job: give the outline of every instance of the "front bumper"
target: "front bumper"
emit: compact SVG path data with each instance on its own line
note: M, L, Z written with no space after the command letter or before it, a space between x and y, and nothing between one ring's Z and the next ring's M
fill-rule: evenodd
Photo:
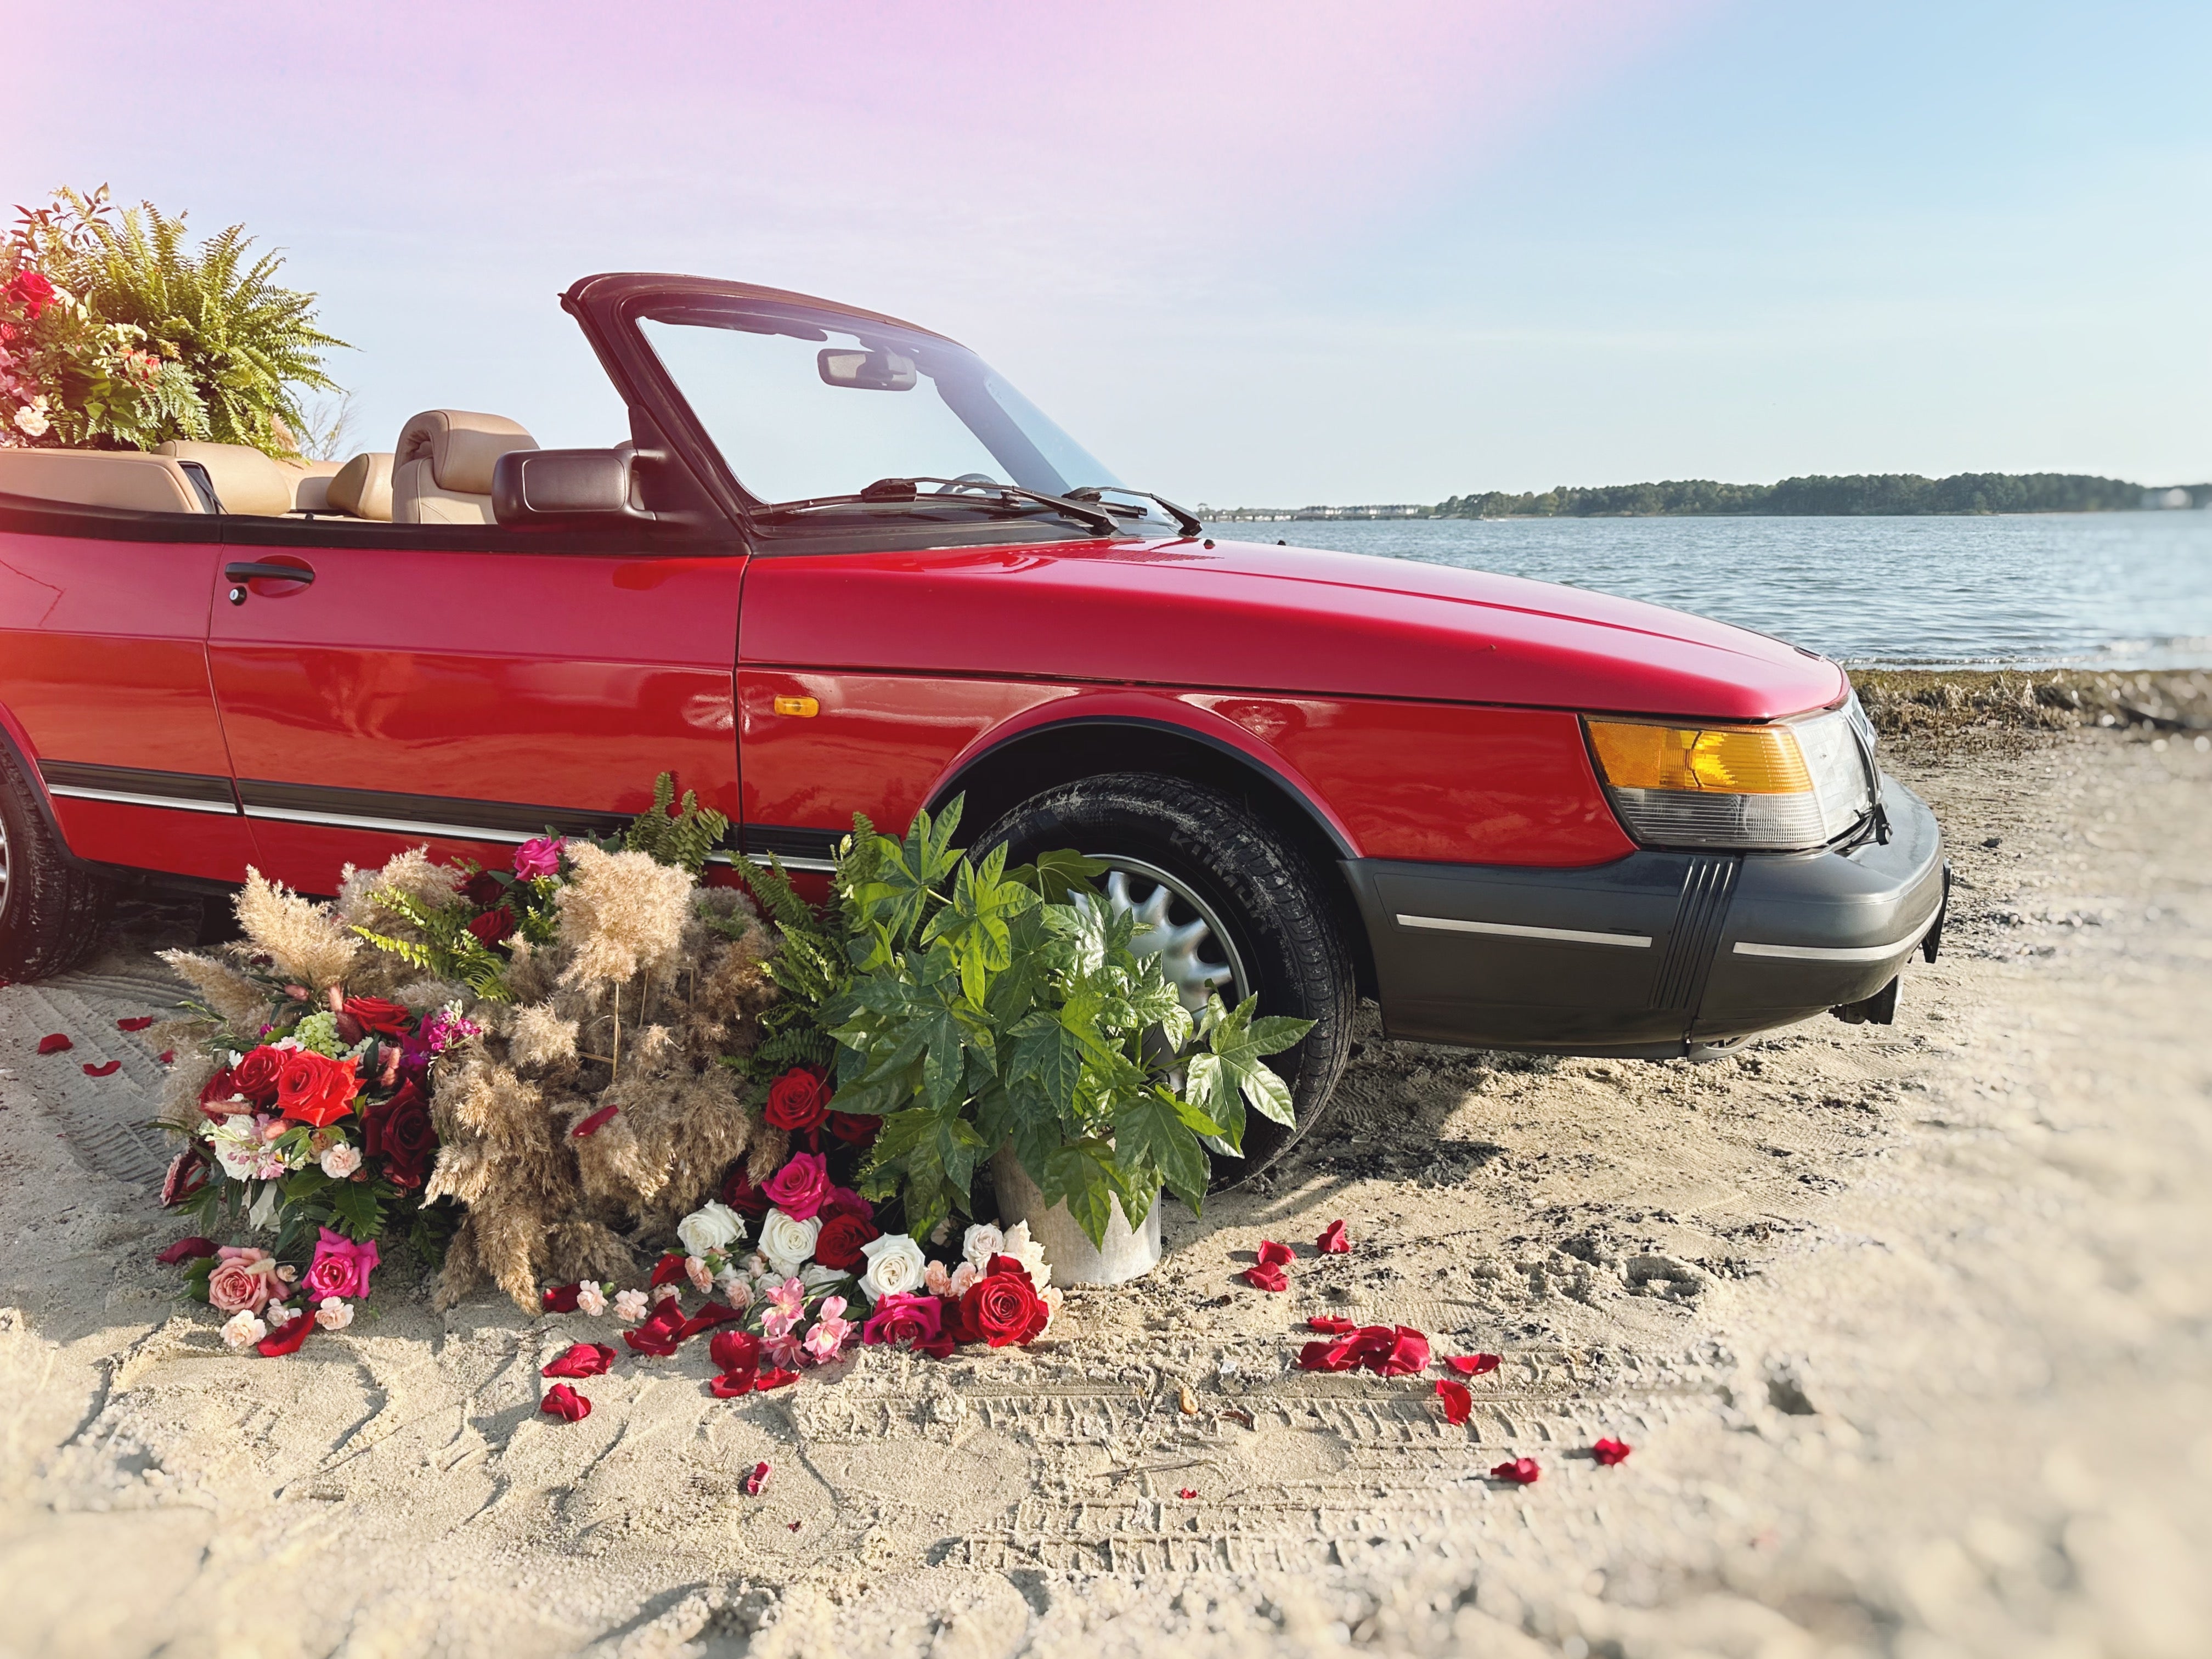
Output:
M1365 922L1386 1032L1391 1036L1456 1045L1648 1058L1674 1057L1866 1000L1885 988L1938 922L1945 898L1941 828L1924 801L1885 775L1881 793L1890 836L1844 850L1784 854L1639 852L1604 866L1573 871L1352 860L1342 865Z

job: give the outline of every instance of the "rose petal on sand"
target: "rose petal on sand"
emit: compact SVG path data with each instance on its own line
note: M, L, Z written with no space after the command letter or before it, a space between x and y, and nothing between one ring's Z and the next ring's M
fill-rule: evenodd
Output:
M1448 1357L1443 1363L1463 1376L1478 1376L1497 1370L1502 1362L1499 1355L1483 1353L1472 1355Z
M1594 1461L1601 1467L1613 1467L1625 1462L1633 1449L1628 1443L1614 1438L1604 1437L1595 1442L1591 1449L1591 1455Z
M134 1032L146 1030L155 1023L155 1018L151 1016L119 1018L115 1022L118 1030L126 1032Z
M742 1317L738 1310L720 1302L710 1301L702 1305L695 1314L684 1321L676 1331L677 1340L680 1341L714 1328L737 1321Z
M110 1060L97 1066L90 1063L83 1064L81 1068L85 1075L94 1078L103 1078L112 1074L120 1068L120 1060Z
M289 1355L298 1352L315 1326L314 1319L302 1316L295 1317L280 1328L274 1329L256 1345L258 1352L264 1357L273 1358Z
M1258 1248L1257 1254L1258 1265L1270 1268L1287 1267L1295 1261L1294 1252L1287 1246L1273 1241L1262 1240Z
M1346 1233L1346 1224L1341 1218L1329 1223L1316 1239L1316 1248L1322 1254L1331 1255L1348 1254L1351 1248Z
M680 1253L665 1254L657 1262L650 1277L649 1287L657 1289L664 1285L685 1282L688 1276L685 1255Z
M768 1484L771 1473L771 1466L765 1461L759 1462L746 1478L744 1484L746 1494L757 1497Z
M740 1398L755 1391L757 1381L756 1375L750 1371L717 1375L709 1381L710 1392L716 1399Z
M556 1382L546 1394L541 1401L540 1413L572 1423L580 1420L591 1413L592 1404L588 1398L577 1394L567 1382Z
M1522 1457L1495 1465L1489 1472L1491 1479L1517 1486L1524 1486L1535 1483L1540 1478L1540 1466L1534 1458Z
M1364 1328L1360 1335L1366 1368L1382 1376L1416 1375L1429 1365L1431 1356L1430 1346L1425 1334L1412 1328L1401 1326L1394 1328L1376 1327Z
M1198 1495L1194 1489L1186 1487L1179 1490L1177 1496L1183 1500L1190 1500L1195 1498Z
M1358 1336L1346 1336L1331 1342L1316 1341L1304 1344L1297 1363L1300 1369L1310 1371L1341 1372L1353 1369L1359 1363L1358 1341Z
M724 1331L717 1334L709 1344L710 1358L719 1370L726 1375L754 1372L757 1368L761 1347L760 1339L748 1333Z
M73 1042L66 1034L55 1033L41 1037L37 1045L37 1052L43 1056L66 1051L73 1048Z
M173 1048L164 1051L157 1056L157 1062L166 1066L171 1065L175 1058L175 1052Z
M1256 1264L1244 1271L1241 1277L1249 1285L1266 1291L1280 1292L1287 1290L1287 1279L1279 1267Z
M779 1368L772 1368L759 1374L756 1382L756 1390L763 1392L786 1386L798 1381L797 1372Z
M606 1374L617 1356L616 1350L605 1345L579 1342L573 1345L542 1369L541 1375L547 1377L582 1378Z
M560 1313L576 1311L579 1304L580 1284L572 1284L545 1288L542 1297L542 1305L544 1311Z
M1472 1403L1471 1391L1462 1383L1440 1378L1434 1385L1436 1394L1442 1404L1447 1423L1454 1426L1463 1425L1470 1413Z
M1325 1334L1336 1335L1349 1334L1358 1328L1353 1321L1334 1316L1316 1316L1309 1318L1306 1322L1309 1329Z
M199 1236L191 1236L176 1241L158 1253L155 1259L162 1265L176 1265L185 1261L197 1260L215 1255L218 1247L212 1240Z

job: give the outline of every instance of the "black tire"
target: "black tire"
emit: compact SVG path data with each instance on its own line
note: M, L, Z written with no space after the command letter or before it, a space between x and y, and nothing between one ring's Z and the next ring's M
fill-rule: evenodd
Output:
M1116 773L1056 787L1020 804L987 831L974 848L977 856L1003 842L1012 863L1026 862L1043 851L1070 848L1097 857L1127 857L1164 871L1204 902L1225 930L1249 979L1240 994L1258 995L1261 1012L1312 1019L1316 1026L1297 1045L1268 1061L1291 1087L1297 1125L1290 1128L1249 1114L1242 1159L1213 1155L1214 1188L1237 1185L1275 1161L1320 1119L1348 1057L1357 995L1350 957L1333 921L1322 877L1294 846L1248 811L1217 792L1187 781L1146 773Z
M22 981L43 979L65 971L84 959L96 942L106 900L106 884L70 860L40 807L40 801L11 752L0 750L0 977Z

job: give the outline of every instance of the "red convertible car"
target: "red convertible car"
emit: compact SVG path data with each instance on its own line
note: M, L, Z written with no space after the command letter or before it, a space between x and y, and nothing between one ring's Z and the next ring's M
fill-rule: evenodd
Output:
M1214 989L1318 1023L1286 1065L1306 1121L1341 1069L1363 993L1396 1037L1582 1054L1692 1057L1825 1010L1886 1020L1905 958L1936 947L1947 888L1938 827L1924 804L1881 772L1844 672L1819 655L1738 628L1581 590L1425 564L1212 539L1184 509L1125 487L970 351L930 331L842 305L730 282L630 273L585 278L563 296L629 410L628 441L602 450L544 450L512 419L436 409L410 420L392 452L306 469L225 446L171 444L160 454L0 450L0 973L24 978L65 968L92 938L102 892L117 881L238 883L250 865L311 893L411 843L488 861L546 829L599 833L637 811L664 768L733 820L737 855L819 872L857 809L887 827L963 795L973 845L1076 846L1108 861L1109 902L1130 907L1194 1002Z

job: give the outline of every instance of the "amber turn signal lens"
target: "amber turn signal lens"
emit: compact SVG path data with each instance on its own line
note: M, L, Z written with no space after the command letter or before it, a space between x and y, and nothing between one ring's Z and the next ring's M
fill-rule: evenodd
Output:
M1743 795L1793 794L1811 792L1814 784L1794 733L1778 726L1690 728L1591 720L1588 723L1592 745L1606 779L1614 788L1705 792Z
M819 702L815 697L805 696L777 696L774 701L774 712L778 715L809 718L816 716L819 711Z

